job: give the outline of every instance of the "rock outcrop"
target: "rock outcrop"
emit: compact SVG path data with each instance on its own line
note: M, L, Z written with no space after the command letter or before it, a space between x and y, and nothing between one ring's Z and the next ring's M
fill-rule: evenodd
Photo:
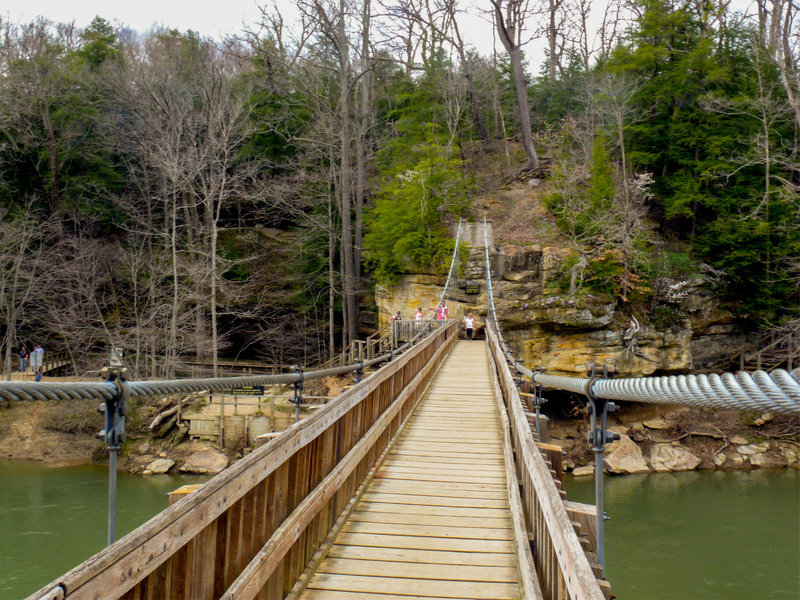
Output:
M586 364L614 364L621 375L638 376L656 373L678 373L700 368L729 367L725 361L740 349L746 338L701 276L683 283L680 294L664 310L672 315L667 324L641 324L632 349L631 339L624 334L630 323L619 311L619 298L583 292L574 296L550 291L563 284L563 264L571 253L566 248L537 245L503 245L493 249L492 262L497 311L505 337L517 355L529 366L544 365L551 374L577 375L585 373ZM405 318L410 318L420 306L429 318L441 292L444 276L420 273L404 275L396 286L376 288L375 297L382 326L398 309ZM485 313L485 261L483 248L473 248L460 280L478 284L481 293L468 295L462 288L457 302L450 301L463 312L475 312L478 333Z
M158 458L147 465L145 469L152 474L162 474L166 473L175 465L175 461L167 458Z
M195 452L189 456L180 470L186 472L205 474L215 474L221 472L228 464L228 458L223 453L211 448L208 448Z
M663 444L656 444L651 448L650 459L650 465L657 472L694 470L699 467L701 463L701 459L696 456L685 448L661 443Z
M608 472L616 474L629 474L649 472L649 469L642 455L640 448L632 441L630 437L624 434L620 434L620 440L614 442L608 446L604 459L604 467Z

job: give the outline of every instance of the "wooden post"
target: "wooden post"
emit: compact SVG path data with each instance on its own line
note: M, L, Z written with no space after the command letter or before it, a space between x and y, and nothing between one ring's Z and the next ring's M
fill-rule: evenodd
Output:
M225 396L220 394L220 412L219 435L219 440L220 448L224 448L224 404L225 404L224 400Z
M183 498L187 495L192 493L198 490L204 484L188 484L181 487L167 494L169 499L169 506L171 506Z
M275 395L274 393L269 397L271 398L270 419L270 426L272 431L275 431Z

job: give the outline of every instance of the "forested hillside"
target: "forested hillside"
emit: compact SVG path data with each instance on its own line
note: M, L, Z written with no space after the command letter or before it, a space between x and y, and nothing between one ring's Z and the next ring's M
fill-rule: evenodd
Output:
M702 273L739 317L766 328L796 317L800 300L800 40L797 5L787 0L758 0L745 16L725 2L654 0L613 1L559 0L538 4L517 0L492 0L468 29L459 0L296 0L290 12L265 4L262 22L221 43L172 29L139 34L114 27L100 17L84 28L52 22L0 23L0 329L6 374L21 343L45 343L49 352L66 351L77 369L93 354L123 347L136 377L173 375L181 360L242 356L277 363L312 362L359 335L361 310L374 282L390 283L405 270L443 271L453 247L447 228L454 218L475 218L474 201L515 178L544 180L540 195L570 256L561 264L563 293L615 296L621 310L654 321L663 316L687 279ZM495 52L478 53L469 40L496 37Z

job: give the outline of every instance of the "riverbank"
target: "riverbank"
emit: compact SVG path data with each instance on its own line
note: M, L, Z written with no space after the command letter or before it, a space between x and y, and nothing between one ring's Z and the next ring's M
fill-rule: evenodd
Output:
M800 417L729 410L721 411L662 406L623 404L619 413L609 416L609 429L621 435L621 440L607 447L606 468L616 474L703 469L800 468ZM95 401L70 400L56 403L40 401L17 403L8 408L0 407L0 459L42 462L53 467L105 461L107 454L104 444L94 437L104 425ZM206 472L214 472L247 453L248 449L242 445L218 451L208 442L183 442L177 445L148 433L146 423L150 423L155 408L146 404L134 408L128 418L129 439L124 448L120 468L131 472L148 475L163 469L173 472L185 467L193 455L200 453L211 455L212 465ZM593 455L587 440L589 419L577 406L570 416L552 417L549 428L553 443L560 444L567 454L564 460L565 470L577 476L592 474ZM157 460L157 467L148 468Z
M702 410L686 407L623 404L618 413L609 416L608 429L620 436L620 440L606 446L604 459L605 469L613 474L725 469L780 468L786 467L800 469L800 417L738 410ZM551 419L550 432L553 443L560 445L566 453L564 460L565 470L576 476L588 476L594 473L593 455L587 440L589 416Z

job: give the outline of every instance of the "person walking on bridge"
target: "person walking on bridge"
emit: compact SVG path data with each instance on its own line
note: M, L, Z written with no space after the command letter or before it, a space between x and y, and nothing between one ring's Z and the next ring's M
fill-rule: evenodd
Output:
M424 320L424 314L421 308L418 308L415 314L414 319L416 321L420 321Z
M35 372L43 367L43 355L44 351L41 344L37 344L34 349L30 354L30 363L31 369Z
M464 317L465 331L468 341L472 341L473 337L474 325L474 320L473 313L471 312L466 316Z
M436 310L436 316L437 320L447 320L449 313L448 309L444 300L442 300Z

